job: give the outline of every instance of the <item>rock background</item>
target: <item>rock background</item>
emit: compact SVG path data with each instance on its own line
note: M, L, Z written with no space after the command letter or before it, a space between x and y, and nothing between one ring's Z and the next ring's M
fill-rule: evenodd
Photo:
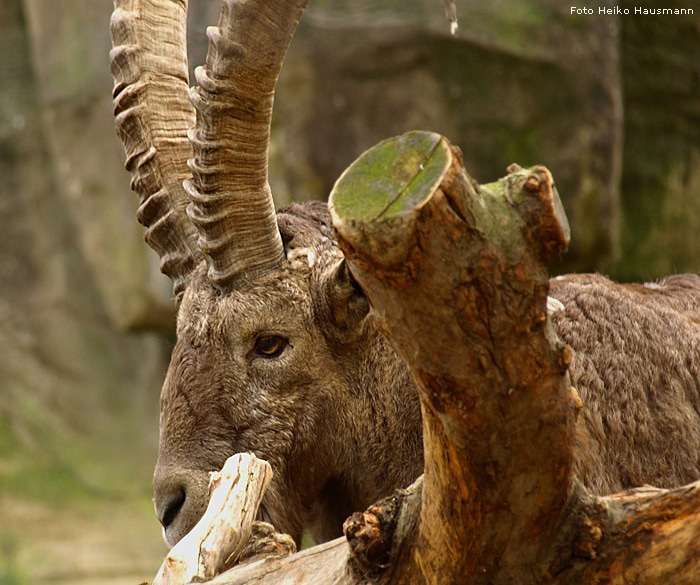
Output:
M172 341L172 311L170 282L157 272L157 258L142 241L142 228L135 222L136 196L130 192L121 149L113 130L109 68L109 0L1 0L0 5L0 455L0 585L43 582L51 575L59 583L132 583L152 577L163 553L150 504L150 477L157 440L157 398ZM417 128L441 132L463 149L467 169L483 183L500 177L509 163L545 164L552 170L572 224L573 246L556 271L600 270L620 279L653 279L667 273L699 270L700 250L700 10L692 0L678 0L673 7L696 8L694 16L598 16L598 6L616 6L611 2L595 3L593 16L575 16L557 0L458 0L459 36L451 38L439 0L312 0L287 60L277 94L272 151L272 187L278 202L325 197L337 177L362 151L384 138ZM203 63L206 48L203 29L218 20L218 2L190 0L191 63ZM620 7L668 7L662 0L640 0Z

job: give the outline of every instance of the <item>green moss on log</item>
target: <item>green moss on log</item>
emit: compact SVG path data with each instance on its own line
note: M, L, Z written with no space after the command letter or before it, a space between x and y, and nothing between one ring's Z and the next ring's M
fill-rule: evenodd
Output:
M429 197L440 182L451 161L450 149L440 135L426 132L411 132L384 141L366 152L340 177L334 189L333 205L338 215L349 221L373 221L379 219L389 219L418 206Z

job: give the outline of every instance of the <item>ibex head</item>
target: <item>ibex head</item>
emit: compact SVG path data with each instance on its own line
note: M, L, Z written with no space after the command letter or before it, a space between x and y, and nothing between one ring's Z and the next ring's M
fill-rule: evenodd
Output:
M326 204L296 205L276 216L268 184L267 165L273 94L281 64L307 0L224 0L219 26L208 30L210 45L206 66L195 71L199 87L188 91L185 30L186 0L117 0L112 25L117 129L124 143L133 187L140 196L139 220L147 226L146 241L161 255L161 270L172 279L179 306L176 344L161 395L160 446L154 482L156 507L168 543L174 544L197 522L207 504L208 475L235 452L252 451L271 462L275 475L262 507L262 517L299 541L303 527L313 516L312 531L317 540L339 535L342 519L398 486L407 484L420 473L422 462L418 401L405 370L371 322L367 301L355 284L333 239Z

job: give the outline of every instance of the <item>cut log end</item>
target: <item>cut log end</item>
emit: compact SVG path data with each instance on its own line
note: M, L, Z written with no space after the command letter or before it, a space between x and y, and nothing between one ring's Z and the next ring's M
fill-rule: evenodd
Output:
M366 152L342 174L336 183L328 201L334 228L342 242L352 241L358 244L358 255L372 258L372 262L387 266L402 265L406 261L401 252L409 248L405 243L415 236L410 228L412 218L416 211L429 201L444 179L453 163L453 150L447 140L437 134L425 132L411 132L386 140ZM386 224L407 226L407 230L383 230Z

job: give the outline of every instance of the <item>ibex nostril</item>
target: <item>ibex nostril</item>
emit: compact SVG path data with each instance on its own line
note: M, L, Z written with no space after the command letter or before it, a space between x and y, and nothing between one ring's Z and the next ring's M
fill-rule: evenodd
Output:
M168 497L164 503L158 516L161 524L166 529L171 525L181 510L186 500L186 494L184 490L179 490L178 492Z

